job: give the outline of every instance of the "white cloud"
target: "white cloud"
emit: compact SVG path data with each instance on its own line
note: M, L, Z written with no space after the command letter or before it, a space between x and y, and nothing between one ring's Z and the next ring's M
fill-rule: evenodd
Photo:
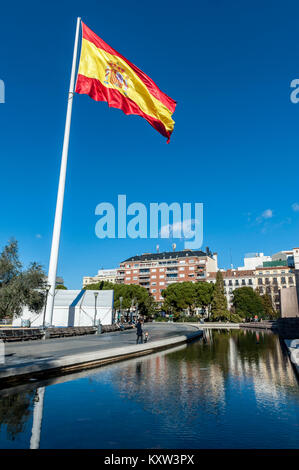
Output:
M260 224L262 223L266 221L264 220L271 219L273 216L273 211L274 210L268 209L264 211L263 212L260 216L259 215L256 219L256 223Z
M39 239L43 238L42 237L42 235L40 234L36 234L36 238Z
M194 237L194 225L198 222L193 219L187 219L189 220L180 221L173 224L168 224L161 227L160 233L160 237L163 238L172 238L170 237L179 238L190 238Z
M273 217L273 211L270 209L265 210L262 214L261 217L265 219L268 219Z
M299 212L299 203L293 203L292 206L293 211L298 212Z

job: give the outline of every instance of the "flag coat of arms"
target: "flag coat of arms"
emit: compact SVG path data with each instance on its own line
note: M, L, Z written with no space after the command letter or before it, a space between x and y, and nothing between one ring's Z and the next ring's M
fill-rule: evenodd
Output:
M174 127L172 116L175 110L176 102L160 90L156 84L146 74L106 43L94 33L82 22L82 41L81 54L75 92L82 94L86 94L96 101L106 101L110 107L119 108L127 115L134 114L144 118L159 132L169 140Z

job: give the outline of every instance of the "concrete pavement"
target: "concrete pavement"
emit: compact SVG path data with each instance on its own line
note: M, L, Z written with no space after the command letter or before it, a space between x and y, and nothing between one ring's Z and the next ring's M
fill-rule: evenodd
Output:
M149 343L136 345L136 329L132 330L79 337L75 337L32 341L24 343L5 343L5 363L0 365L0 387L5 386L9 383L16 383L28 380L33 377L42 377L67 373L77 370L93 367L129 358L147 354L174 346L201 336L200 325L189 325L170 323L149 323L144 326L144 330L149 332Z

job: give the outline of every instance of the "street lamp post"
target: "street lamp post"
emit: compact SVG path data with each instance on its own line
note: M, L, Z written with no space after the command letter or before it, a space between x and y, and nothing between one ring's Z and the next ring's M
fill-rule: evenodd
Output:
M120 305L120 318L121 320L122 310L122 303L123 299L122 295L119 299Z
M131 304L130 318L130 322L134 321L133 320L133 311L135 300L135 298L133 298Z
M95 307L94 322L94 326L96 326L96 322L97 308L97 302L98 292L94 292L95 300Z

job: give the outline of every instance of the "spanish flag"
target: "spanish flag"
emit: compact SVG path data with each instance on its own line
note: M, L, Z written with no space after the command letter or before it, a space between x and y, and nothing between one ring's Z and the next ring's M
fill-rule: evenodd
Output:
M171 117L175 110L176 102L160 90L156 84L142 71L119 53L107 44L93 32L82 22L82 47L76 86L75 91L80 94L87 94L93 99L97 101L106 101L110 107L119 108L127 115L133 114L138 115L144 118L159 132L169 140L174 127L174 122Z

